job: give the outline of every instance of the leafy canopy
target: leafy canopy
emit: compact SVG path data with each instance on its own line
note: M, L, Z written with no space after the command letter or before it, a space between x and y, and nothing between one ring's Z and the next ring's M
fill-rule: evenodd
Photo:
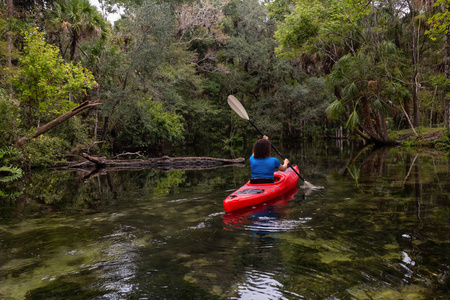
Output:
M368 9L358 1L347 0L343 1L339 0L324 1L318 0L298 0L294 10L289 14L287 14L283 22L279 24L275 33L275 37L281 45L276 50L278 55L290 56L299 52L308 50L320 43L324 41L340 43L342 39L355 25L356 21L368 13Z
M444 8L440 11L438 11L433 15L432 15L428 21L431 27L425 33L430 35L431 40L436 40L437 36L444 34L450 34L450 0L436 0L433 6L440 7Z
M18 98L24 106L33 111L36 117L53 117L69 110L75 106L75 100L97 85L91 72L83 67L79 64L67 63L60 57L58 48L45 42L44 33L38 32L36 28L23 32L25 44L24 51L24 55L18 60L21 67L16 74L11 75L11 82L19 93Z

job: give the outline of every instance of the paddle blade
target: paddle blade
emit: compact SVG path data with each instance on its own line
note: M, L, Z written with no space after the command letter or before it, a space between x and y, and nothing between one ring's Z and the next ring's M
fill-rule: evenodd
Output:
M304 187L310 189L314 188L315 186L307 181L304 181Z
M229 95L227 100L229 105L240 117L244 119L249 120L248 114L247 113L245 109L242 105L233 95Z

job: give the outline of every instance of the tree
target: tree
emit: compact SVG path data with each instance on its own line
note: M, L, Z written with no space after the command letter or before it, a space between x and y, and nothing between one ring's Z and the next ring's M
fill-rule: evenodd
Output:
M129 7L129 18L123 18L114 28L113 38L105 43L95 42L82 44L86 55L82 60L93 70L100 85L97 93L103 104L98 113L98 118L103 121L99 128L99 138L105 147L110 146L114 151L140 149L155 149L160 145L168 143L177 143L183 140L187 121L183 117L185 112L184 108L197 101L201 91L201 80L194 67L195 54L186 50L186 45L179 42L176 33L176 21L175 6L159 1L146 1L141 6Z
M99 36L104 40L108 31L108 23L96 8L96 7L90 4L89 0L62 0L55 3L53 9L50 9L48 21L49 27L52 32L58 34L61 53L64 58L68 46L70 49L70 61L74 60L80 41L85 38L92 36Z
M445 115L445 122L448 136L450 133L450 0L437 0L434 4L435 9L436 7L436 12L430 17L429 22L431 25L430 29L426 32L434 41L438 38L443 36L445 41L444 62L444 67L445 73L447 80L446 86Z
M425 5L408 0L388 1L374 1L364 2L351 0L343 1L307 1L301 0L296 2L295 9L285 16L277 28L275 35L280 44L276 52L282 56L298 57L302 61L313 61L314 66L320 65L320 72L331 73L327 77L334 90L337 100L330 105L328 112L332 117L338 110L347 115L346 123L348 127L359 131L360 136L378 143L390 143L385 124L390 119L397 122L403 119L397 116L403 113L412 128L420 126L420 112L419 99L421 90L426 89L426 81L423 63L423 52L432 46L422 38L424 30L423 18ZM405 65L405 59L409 59L413 62ZM347 81L343 80L338 76L344 76ZM411 115L411 105L414 109ZM284 9L288 6L280 6Z
M334 65L332 73L328 77L328 81L335 87L337 99L328 106L327 113L331 119L344 116L347 128L355 130L363 138L379 144L388 144L394 142L388 137L387 117L398 112L395 104L402 105L401 102L406 98L410 97L410 93L402 85L398 78L403 78L407 65L403 54L391 41L380 44L378 52L373 52L369 49L361 49L357 55L346 54Z
M177 35L179 42L191 43L196 40L207 40L205 41L218 40L225 41L227 37L220 28L224 18L223 9L226 4L228 4L229 0L212 1L210 0L198 0L200 1L187 2L180 5L176 8L177 22Z
M59 51L57 47L46 43L44 39L44 33L40 33L35 28L24 33L25 46L24 47L24 55L19 59L20 69L15 73L11 73L11 82L15 88L19 93L18 98L21 102L24 114L27 115L28 123L30 127L35 126L39 127L41 120L48 121L52 118L76 106L75 101L86 93L88 89L97 86L92 74L80 65L75 65L72 63L65 63L59 55Z
M11 61L13 44L12 41L12 35L9 29L6 35L7 35L7 55L6 53L7 61L7 66L8 68L12 68L12 63ZM10 20L13 18L13 0L7 0L7 19Z

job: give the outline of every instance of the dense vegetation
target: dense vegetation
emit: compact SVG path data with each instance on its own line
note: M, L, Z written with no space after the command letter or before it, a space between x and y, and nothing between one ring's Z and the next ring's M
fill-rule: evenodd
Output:
M169 147L184 145L200 145L228 151L250 139L248 125L231 111L226 102L227 95L233 94L242 102L261 129L275 138L311 138L334 137L337 130L344 128L345 135L356 135L371 142L383 144L396 143L395 138L389 135L392 131L410 128L417 134L418 129L425 127L445 128L449 126L450 37L448 15L449 0L425 1L398 0L378 1L330 0L274 0L265 2L254 0L152 0L132 1L100 0L101 12L86 0L71 0L17 1L7 0L0 5L0 37L0 149L11 149L12 144L22 151L13 155L23 166L43 166L51 164L70 153L78 154L82 151L111 156L124 151L142 151L151 155ZM112 24L105 17L120 10L122 17ZM76 111L62 119L60 117L77 107ZM45 126L56 119L58 126ZM6 164L0 160L0 167Z

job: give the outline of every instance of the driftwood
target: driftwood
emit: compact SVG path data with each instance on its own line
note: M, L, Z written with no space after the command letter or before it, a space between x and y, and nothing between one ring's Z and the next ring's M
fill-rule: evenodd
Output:
M176 169L185 170L204 169L235 165L242 165L246 162L244 158L230 159L207 157L173 157L165 156L156 158L123 160L117 159L113 160L109 160L103 157L92 156L86 153L82 153L81 156L85 158L87 161L70 165L60 166L57 168L72 169L90 169L94 168L99 169L106 168L109 170L130 170L147 169L168 170L172 170Z

